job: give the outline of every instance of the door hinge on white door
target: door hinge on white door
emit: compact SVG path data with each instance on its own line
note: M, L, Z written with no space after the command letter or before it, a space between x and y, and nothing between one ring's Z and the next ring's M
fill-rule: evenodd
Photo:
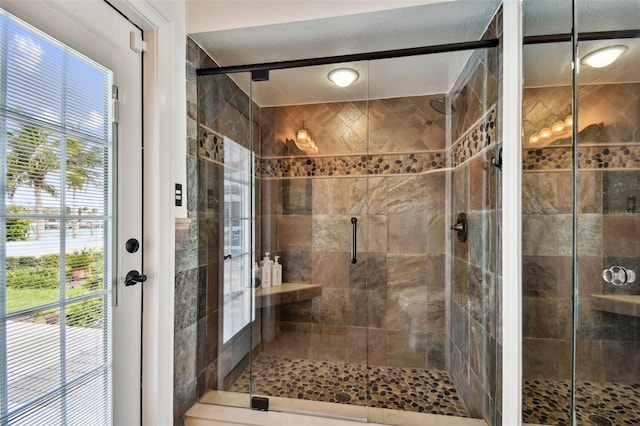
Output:
M136 53L142 53L146 52L147 48L147 44L142 38L141 34L136 31L130 31L130 48Z
M118 86L113 85L115 86L112 86L112 103L113 119L113 123L118 123L119 121L119 97L118 90L119 92Z

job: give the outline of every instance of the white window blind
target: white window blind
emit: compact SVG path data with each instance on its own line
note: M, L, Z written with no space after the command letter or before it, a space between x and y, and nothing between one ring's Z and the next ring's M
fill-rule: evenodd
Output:
M90 425L111 423L111 363L110 296L111 258L109 245L111 228L109 184L111 141L111 100L112 72L0 9L0 171L2 196L0 202L0 367L0 424Z

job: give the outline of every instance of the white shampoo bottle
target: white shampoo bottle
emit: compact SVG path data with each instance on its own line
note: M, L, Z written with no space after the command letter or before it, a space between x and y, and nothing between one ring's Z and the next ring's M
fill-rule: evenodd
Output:
M278 286L282 284L282 265L278 262L280 257L279 256L275 256L275 261L272 267L272 286Z
M266 288L271 287L271 282L272 267L273 261L269 259L270 252L266 252L264 258L262 262L261 273L261 282L262 288Z

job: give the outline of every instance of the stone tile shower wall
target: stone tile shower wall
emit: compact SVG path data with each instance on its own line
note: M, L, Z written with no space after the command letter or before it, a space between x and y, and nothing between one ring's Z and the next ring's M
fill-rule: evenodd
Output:
M264 221L270 224L270 232L263 231L263 246L282 257L284 282L322 283L322 295L312 300L282 305L274 324L276 339L263 349L275 354L308 359L362 363L389 366L444 369L444 168L446 163L444 116L432 110L427 96L369 101L369 116L364 101L266 108L261 108L262 158L259 162L264 193L272 201L263 207L274 213ZM427 350L415 350L409 344L409 318L399 306L399 295L408 288L423 289L429 298L428 313L421 328L428 336ZM319 156L309 156L297 150L292 139L303 121L320 148ZM351 217L358 217L358 263L350 263ZM372 141L367 147L367 117Z
M188 199L188 215L190 222L187 228L176 227L176 250L174 362L174 425L184 424L184 414L208 390L220 388L223 384L217 382L221 370L230 370L243 359L250 349L247 329L241 336L222 346L220 328L222 272L219 267L221 228L221 206L222 166L211 161L199 159L201 128L198 123L217 129L221 133L246 146L250 145L250 134L249 108L255 108L247 96L227 76L204 78L199 86L195 70L199 68L216 66L205 52L200 49L191 39L187 39L187 131L188 139L186 192ZM259 336L259 320L254 331L254 336ZM257 135L257 123L253 123L253 134Z
M640 318L594 310L591 305L590 294L640 293L640 283L616 287L602 281L602 272L605 266L621 265L640 272L640 221L637 208L627 205L627 198L633 196L640 200L640 83L580 86L579 95L578 250L579 298L577 365L578 381L637 383L640 373L640 358L636 355L640 349ZM523 372L525 379L569 380L571 376L572 246L572 151L569 140L561 140L543 149L523 148L523 311L524 315ZM548 118L571 103L571 87L525 89L523 103L525 138Z
M500 317L496 311L497 283L499 272L495 254L497 250L495 236L498 225L496 217L496 198L499 189L496 185L496 168L490 164L500 144L494 107L499 101L498 94L499 71L498 58L501 53L498 49L488 49L473 53L451 92L452 102L455 112L452 128L453 136L450 150L450 192L446 195L450 208L446 223L449 226L455 224L458 213L466 213L470 233L466 242L459 242L455 234L451 234L451 243L447 258L452 283L448 309L449 315L447 351L448 359L448 369L472 416L484 418L489 424L493 424L495 398L499 377L496 371L496 363L500 350L497 344L496 323ZM501 12L499 12L486 31L485 38L492 38L501 36ZM483 121L482 114L487 114Z
M198 302L198 294L200 289L206 286L202 269L199 264L198 248L197 177L197 79L195 71L201 64L201 52L194 42L187 38L187 56L186 60L187 76L186 86L187 100L187 180L185 189L188 199L188 226L176 226L175 262L174 343L174 395L173 399L174 425L184 425L184 416L187 410L197 402L197 378L198 320L199 315Z
M202 266L206 286L200 289L198 296L199 309L204 311L198 323L198 356L197 361L198 397L210 389L226 389L235 376L249 362L251 350L261 341L261 316L257 315L251 326L245 327L227 341L223 342L223 311L224 297L223 293L225 254L225 246L229 243L224 241L225 199L224 176L225 168L224 137L251 151L258 145L251 140L259 135L259 127L254 117L258 117L259 110L246 93L226 74L199 79L198 84L198 188L198 215L199 261ZM205 54L201 53L205 66L216 66ZM256 229L261 229L261 215L257 214L255 220ZM256 240L255 251L260 252L260 241ZM259 200L254 192L255 204Z

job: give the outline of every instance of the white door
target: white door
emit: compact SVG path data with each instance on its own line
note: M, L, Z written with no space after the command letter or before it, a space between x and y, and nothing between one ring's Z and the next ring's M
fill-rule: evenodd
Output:
M63 160L49 170L43 182L16 178L4 187L6 193L1 208L5 241L1 249L4 268L0 298L0 345L5 347L0 360L0 423L92 424L104 421L118 425L136 425L141 421L141 324L142 284L124 285L128 271L142 271L142 54L131 49L130 37L141 38L139 30L103 0L65 1L0 1L0 8L31 26L14 31L0 42L0 48L11 48L11 42L26 53L15 61L25 67L16 74L38 90L29 95L33 108L12 108L7 101L12 96L5 77L0 78L2 105L8 111L0 124L5 137L3 144L15 143L16 135L29 129L26 120L33 118L45 141ZM56 252L59 274L54 293L39 289L43 266ZM29 225L24 241L9 241L7 223L16 224L21 220ZM72 158L78 143L88 153L90 147L102 150L102 158L82 157L74 163ZM21 255L29 255L37 272L14 266ZM117 102L107 98L104 108L91 109L95 98L117 95ZM51 105L59 89L73 92L60 97L60 109ZM53 70L49 75L38 74L28 67L49 67ZM10 161L3 161L2 175L9 181ZM29 30L51 37L49 44L32 35ZM104 321L86 320L98 312ZM49 85L61 77L63 88ZM25 302L26 290L38 294ZM91 266L84 269L75 267L74 262ZM3 21L3 31L10 27L8 18ZM83 66L91 66L92 60L96 70L88 71ZM93 176L77 176L79 170ZM19 281L26 272L31 278ZM75 74L72 67L83 64ZM9 63L6 54L0 62ZM6 158L11 150L5 145Z

